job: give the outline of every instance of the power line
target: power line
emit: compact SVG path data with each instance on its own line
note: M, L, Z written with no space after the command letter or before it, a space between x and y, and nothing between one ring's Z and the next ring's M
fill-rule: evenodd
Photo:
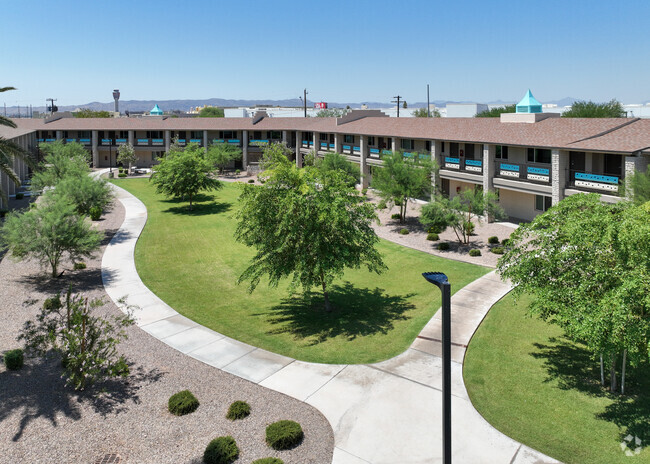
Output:
M397 117L399 117L400 101L403 97L399 96L394 96L393 98L397 99L391 102L398 104L397 105Z

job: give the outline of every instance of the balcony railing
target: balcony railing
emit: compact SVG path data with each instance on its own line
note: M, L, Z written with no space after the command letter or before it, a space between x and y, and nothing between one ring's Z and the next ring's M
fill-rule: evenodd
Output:
M91 145L91 143L92 143L90 138L80 138L78 142L84 145Z
M569 186L583 190L599 192L608 192L617 194L621 183L621 178L618 176L588 173L583 171L570 170Z
M124 138L119 138L117 139L116 140L116 144L120 145L121 144L126 144L128 143L128 139Z
M109 139L103 138L101 140L101 145L104 146L112 146L113 144L113 139Z
M249 146L256 147L263 147L268 145L269 144L269 140L265 139L255 139L249 141Z
M138 138L137 141L137 145L140 146L148 146L150 142L148 138Z
M76 139L74 138L66 138L65 141L67 143L72 143L76 142Z
M496 161L496 177L517 180L521 180L545 184L551 184L551 173L550 167L535 166L524 164L519 164L502 161Z

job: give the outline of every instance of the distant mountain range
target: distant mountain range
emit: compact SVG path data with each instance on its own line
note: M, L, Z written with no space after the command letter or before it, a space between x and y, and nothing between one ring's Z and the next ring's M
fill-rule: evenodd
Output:
M232 99L212 98L208 99L186 100L120 100L119 105L120 111L141 112L150 110L157 104L164 111L171 111L176 110L184 112L188 111L193 107L205 105L223 107L252 107L257 106L280 107L293 107L302 108L303 104L300 99L268 100L254 100ZM349 106L353 108L360 108L363 103L369 108L381 109L394 107L394 103L380 102L328 102L329 108L345 108ZM98 111L103 110L110 111L114 110L114 102L93 102L76 105L58 105L59 111L70 111L79 108L86 108ZM559 100L544 102L561 106L569 106L578 99L567 97ZM475 103L468 101L435 100L430 103L442 108L451 103ZM409 108L426 108L426 102L407 102ZM19 108L15 106L7 106L7 115L18 115ZM502 105L516 103L499 100L486 103L489 105ZM32 107L32 111L45 112L45 106ZM308 108L313 108L314 101L307 101ZM26 114L24 105L20 110L21 114Z

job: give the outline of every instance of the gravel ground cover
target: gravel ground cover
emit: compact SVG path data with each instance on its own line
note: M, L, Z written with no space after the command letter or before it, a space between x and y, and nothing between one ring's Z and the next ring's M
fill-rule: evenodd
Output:
M0 463L94 463L107 454L117 453L122 463L199 463L209 441L218 436L233 435L240 449L239 463L249 463L259 458L273 456L283 459L285 463L330 463L332 457L334 442L332 430L325 418L311 406L211 367L178 352L134 326L128 329L129 339L118 347L133 363L129 380L96 386L92 391L80 393L64 386L59 360L26 359L25 367L19 371L8 371L0 364ZM73 271L71 262L63 264L64 275L52 283L36 261L15 262L6 256L0 263L0 315L3 322L0 331L0 353L20 346L16 338L25 320L33 317L45 298L70 285L89 296L108 299L103 290L100 268L102 249L95 259L87 260L87 270ZM297 448L287 451L274 451L265 444L265 426L282 418L300 422L305 432L305 438ZM188 416L176 417L167 411L168 396L185 389L192 391L200 402L199 408ZM112 211L95 225L107 233L104 246L123 222L124 212L121 204L116 203ZM251 404L251 415L235 422L225 419L229 405L236 400L242 400ZM119 309L110 302L98 310L110 314L118 314ZM36 307L25 304L29 299L38 300ZM112 393L97 394L103 386Z

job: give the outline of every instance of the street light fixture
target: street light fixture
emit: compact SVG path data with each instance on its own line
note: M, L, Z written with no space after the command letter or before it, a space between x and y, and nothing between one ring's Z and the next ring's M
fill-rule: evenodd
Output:
M426 272L421 275L429 282L435 285L441 290L442 296L442 342L443 364L443 375L442 390L443 402L442 406L443 424L443 464L451 464L452 460L451 443L451 316L450 312L451 308L450 296L451 290L451 286L446 275L439 272Z

